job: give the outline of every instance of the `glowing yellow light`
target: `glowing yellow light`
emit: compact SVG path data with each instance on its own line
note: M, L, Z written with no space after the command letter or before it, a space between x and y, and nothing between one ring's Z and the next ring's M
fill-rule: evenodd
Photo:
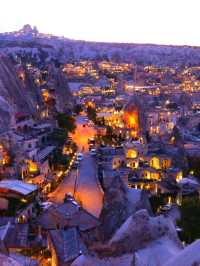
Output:
M63 171L59 171L61 172L58 172L57 176L60 177L63 175Z
M132 149L129 149L127 152L126 157L129 158L136 158L137 156L137 151Z
M42 92L42 95L45 102L47 102L49 100L50 96L48 90L44 89Z
M139 118L137 109L133 109L135 110L125 111L124 114L124 121L127 128L132 129L131 134L132 137L136 137L138 133L139 129Z
M21 202L26 203L27 203L27 200L23 198L22 197Z
M68 155L72 153L73 152L71 147L69 147L65 146L63 149L63 155Z
M172 197L170 196L168 196L167 203L170 204L172 203Z
M34 173L38 172L38 167L37 163L34 162L30 160L28 162L28 170L30 173Z
M173 144L175 140L175 137L173 135L170 140L171 143Z
M176 178L177 183L178 182L182 180L183 176L183 174L181 170L177 175Z
M151 167L156 169L160 169L160 163L159 158L155 157L153 157L150 162L150 165Z
M160 176L159 173L151 173L151 179L158 180L160 180Z

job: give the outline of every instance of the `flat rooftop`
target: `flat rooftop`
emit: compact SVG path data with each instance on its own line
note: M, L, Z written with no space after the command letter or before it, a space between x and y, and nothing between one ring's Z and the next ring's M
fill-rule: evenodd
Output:
M3 189L5 189L13 191L20 194L24 196L26 196L31 193L37 190L38 188L37 186L32 184L26 183L22 181L18 180L3 180L1 181L0 182L0 190Z

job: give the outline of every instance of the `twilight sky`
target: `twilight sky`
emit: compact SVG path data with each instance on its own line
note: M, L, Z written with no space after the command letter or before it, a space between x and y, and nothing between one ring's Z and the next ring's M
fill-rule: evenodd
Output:
M20 29L25 24L37 25L39 31L45 33L49 33L70 38L96 41L115 42L155 43L162 44L181 44L196 45L200 46L200 36L199 32L200 18L200 0L0 0L1 5L0 10L0 32L6 32Z

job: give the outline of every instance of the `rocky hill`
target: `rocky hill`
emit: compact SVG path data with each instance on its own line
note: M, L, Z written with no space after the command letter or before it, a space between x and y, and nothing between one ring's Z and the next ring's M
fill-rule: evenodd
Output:
M36 104L41 104L41 97L39 92L34 84L33 80L31 78L28 73L24 82L18 78L15 67L12 63L9 58L2 56L0 58L0 130L2 131L6 130L9 126L12 113L21 112L32 115L36 112Z
M161 66L170 65L176 66L179 65L200 65L200 47L164 45L144 44L136 44L114 43L104 43L80 41L71 40L63 37L59 37L48 34L39 33L37 29L33 28L29 25L25 25L22 29L16 32L6 33L0 34L0 51L5 53L14 55L17 53L28 53L39 61L45 56L45 61L58 60L62 63L72 60L85 59L109 59L117 61L125 61L138 64L139 65L152 64Z
M199 251L200 249L200 241L199 239L189 245L179 253L175 256L170 259L169 260L164 266L187 266L191 265L192 266L196 266L200 265L200 255Z
M55 67L56 66L51 65L48 70L49 74L48 75L48 81L47 86L48 86L54 90L55 90L56 104L56 109L61 112L67 108L69 108L73 106L73 101L72 96L68 83L66 76L60 69Z
M0 253L0 265L5 266L3 265L8 266L20 266L20 263L15 260L14 259L10 257Z
M175 227L171 220L162 216L155 217L151 217L146 210L139 210L128 218L116 232L113 236L107 243L94 245L93 252L79 257L71 266L94 266L92 265L110 266L114 265L121 266L159 266L163 265L171 258L175 256L182 251L183 247L177 236Z
M159 266L163 265L173 258L182 253L183 247L178 237L174 223L170 216L165 216L161 215L157 216L152 215L151 210L147 196L141 191L128 188L119 176L115 176L105 188L104 201L103 208L100 217L100 225L95 233L95 238L86 243L88 248L87 254L83 254L76 259L72 264L72 266L142 266Z
M138 210L144 208L149 210L149 213L151 213L151 208L149 203L148 198L145 193L145 191L130 189L124 184L120 176L116 176L110 181L111 185L108 185L105 189L104 198L104 202L102 211L100 215L100 222L99 233L101 241L105 241L111 238L112 236L117 230L125 221L127 218Z
M19 71L17 67L8 56L2 55L0 57L0 133L5 131L9 128L11 121L11 117L19 112L33 116L35 116L37 112L37 106L41 107L40 109L44 107L44 103L42 99L41 92L41 88L36 85L33 74L25 67L27 66L21 66L19 70L23 72L23 79L19 75ZM65 76L59 68L57 68L53 65L50 70L48 75L47 84L45 88L53 89L56 102L56 107L58 111L64 111L66 106L72 103L72 96L69 89L67 80Z

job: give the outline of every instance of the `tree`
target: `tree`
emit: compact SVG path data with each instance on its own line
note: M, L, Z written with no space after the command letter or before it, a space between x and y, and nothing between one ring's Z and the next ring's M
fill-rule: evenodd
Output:
M56 119L58 123L59 128L61 128L67 131L68 132L74 132L74 131L76 127L75 118L71 116L64 113L58 113L56 117Z
M198 131L200 131L200 123L198 123L197 128Z
M186 93L184 92L183 91L179 99L179 104L182 109L182 116L184 117L186 115L186 111L190 109L192 105L191 97Z
M148 130L147 132L146 130L146 137L147 143L150 143L151 141L151 137Z
M182 240L186 242L186 243L190 243L197 239L198 238L200 238L200 200L198 196L191 198L186 198L184 199L180 208L181 208L181 219L178 223L178 224L183 230L182 234L181 235Z
M96 122L96 112L95 108L89 106L87 109L88 118L94 122Z
M150 202L153 212L154 213L156 214L161 206L164 206L165 202L165 200L163 196L159 196L155 195L150 197Z
M61 129L53 129L55 130L51 133L50 133L49 137L50 141L58 145L59 146L63 146L66 140L67 134L65 130Z
M66 170L68 168L70 160L71 159L70 156L66 156L62 154L62 150L59 149L54 152L53 157L51 160L51 164L53 167L53 168L58 170L59 169Z
M76 106L75 104L74 111L77 115L80 114L81 110L82 112L82 108L81 104L77 104Z
M175 126L174 127L172 133L173 138L174 136L174 143L178 146L183 146L184 140L182 133L179 127Z
M199 180L200 178L200 157L198 156L190 156L188 159L189 168L189 172L192 171L194 176L198 178Z

